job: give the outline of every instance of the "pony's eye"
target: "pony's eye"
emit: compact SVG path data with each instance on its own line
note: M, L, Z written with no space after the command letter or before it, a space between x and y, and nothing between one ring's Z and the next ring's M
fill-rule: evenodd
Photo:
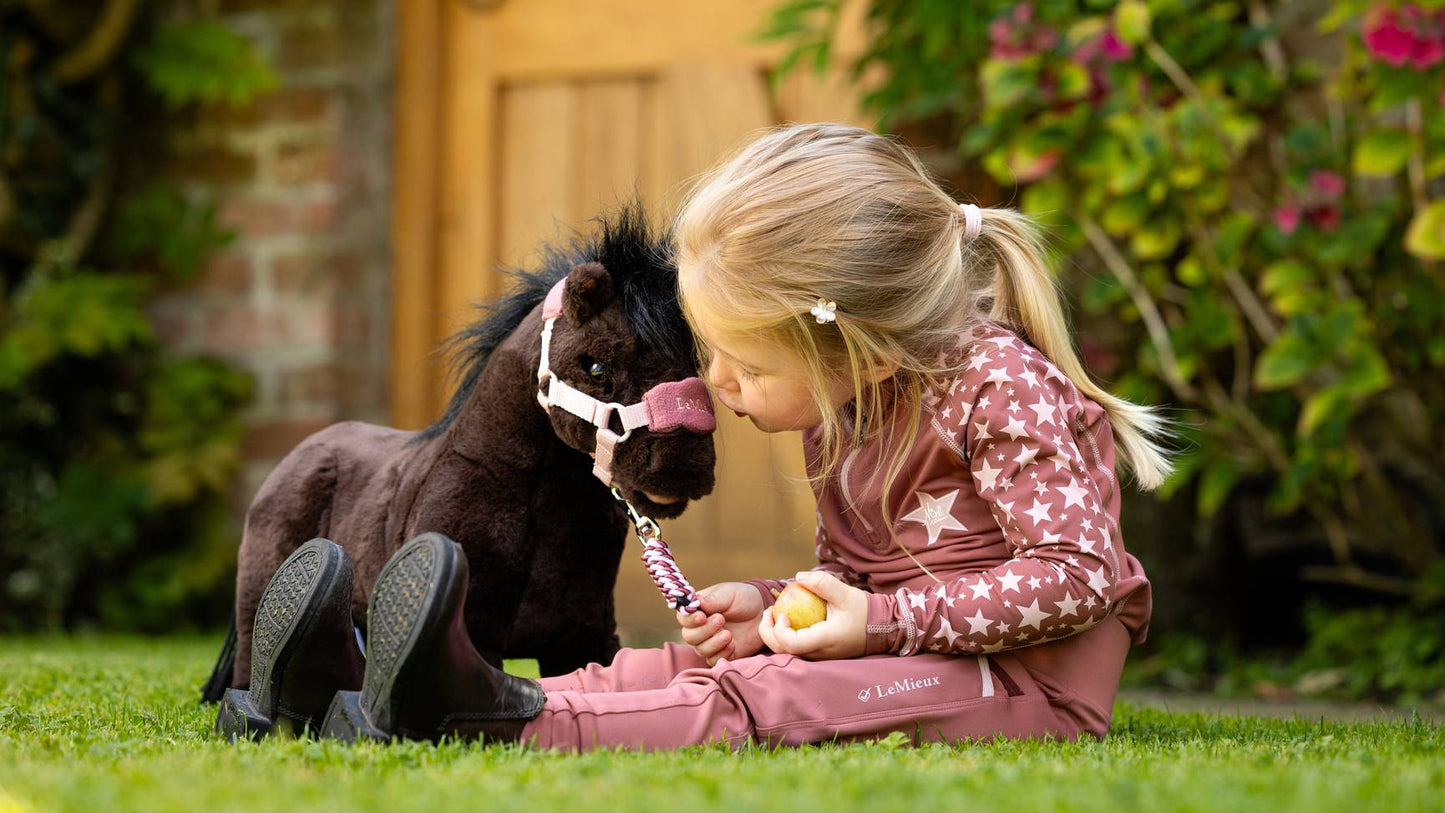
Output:
M584 368L593 381L600 383L604 383L609 377L609 370L606 364L599 361L588 359L584 359L582 363Z

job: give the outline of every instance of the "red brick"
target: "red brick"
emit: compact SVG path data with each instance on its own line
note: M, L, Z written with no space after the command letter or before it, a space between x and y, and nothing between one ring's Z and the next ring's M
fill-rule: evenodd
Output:
M279 145L269 168L268 180L279 185L294 185L339 181L339 169L336 147L328 142L308 143L284 143Z
M267 201L239 195L234 195L227 198L222 205L218 217L220 223L241 233L242 237L263 237L281 234L325 234L336 224L336 202L329 199L300 203Z
M327 403L334 403L341 399L341 376L335 365L325 364L284 371L280 376L278 398L282 404Z
M219 11L223 14L236 14L257 11L274 11L306 9L310 10L329 7L344 7L348 0L220 0Z
M331 24L317 25L305 24L291 27L283 33L275 59L276 67L283 71L300 70L337 65L343 61L342 40L339 24L332 22Z
M362 272L362 259L355 251L341 250L318 250L281 255L272 260L272 268L274 285L279 293L291 295L302 295L329 294L341 290L353 290L360 284Z
M173 151L167 163L166 172L170 177L185 180L204 181L218 184L235 183L252 180L257 174L257 159L253 153L236 151L216 146L207 146L198 148Z
M227 251L212 257L196 280L187 288L187 292L202 294L244 295L250 291L254 283L252 272L253 262L248 255L235 251Z
M278 459L282 457L307 437L334 422L330 420L320 419L284 420L257 422L247 427L243 445L243 454L246 459Z
M334 94L324 90L300 88L282 88L257 98L249 105L239 106L219 103L201 106L197 109L196 119L198 123L213 126L220 129L235 130L253 127L265 123L309 124L325 122L332 109Z
M188 349L196 339L190 309L184 301L177 300L172 297L167 297L163 300L154 300L149 310L149 316L157 337L165 346L181 349Z
M342 303L336 306L336 325L335 338L339 346L347 346L368 345L373 322L370 303L360 302Z
M208 350L233 357L266 347L270 344L259 313L248 305L213 308L205 315L204 330L204 345Z

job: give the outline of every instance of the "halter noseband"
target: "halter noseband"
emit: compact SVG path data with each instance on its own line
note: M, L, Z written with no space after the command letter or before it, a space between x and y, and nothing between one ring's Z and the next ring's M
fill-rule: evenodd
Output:
M594 425L597 429L593 473L605 485L612 486L612 465L616 446L629 438L635 428L646 428L659 433L681 428L700 434L712 433L716 428L716 419L711 406L711 398L700 378L694 376L680 381L658 384L646 392L640 402L625 406L617 402L603 402L563 382L549 367L549 355L553 326L563 310L562 305L566 282L564 277L551 288L544 302L541 353L538 369L538 400L544 411L556 406ZM623 431L620 435L611 428L613 414L619 417Z

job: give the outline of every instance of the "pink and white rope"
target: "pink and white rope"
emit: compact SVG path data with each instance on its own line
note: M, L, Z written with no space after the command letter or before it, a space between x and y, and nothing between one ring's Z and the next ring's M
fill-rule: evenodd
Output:
M679 611L692 612L700 608L700 602L693 587L682 574L667 544L659 537L643 538L644 548L641 557L652 579L671 607Z

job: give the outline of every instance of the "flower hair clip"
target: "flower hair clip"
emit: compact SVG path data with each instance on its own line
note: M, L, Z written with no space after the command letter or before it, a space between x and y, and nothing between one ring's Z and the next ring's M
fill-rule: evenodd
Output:
M836 302L826 300L819 298L815 306L810 311L818 324L826 324L836 322Z

